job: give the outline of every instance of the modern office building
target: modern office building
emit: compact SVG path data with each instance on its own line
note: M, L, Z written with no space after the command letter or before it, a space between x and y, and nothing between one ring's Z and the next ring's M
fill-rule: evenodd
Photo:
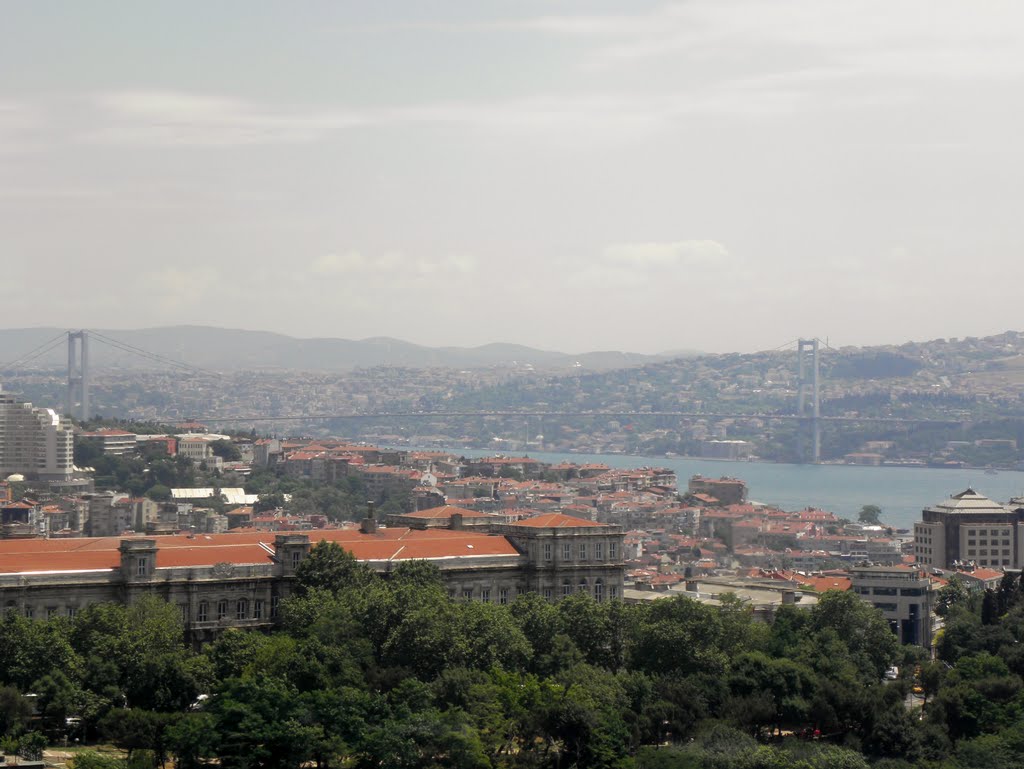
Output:
M1019 569L1024 561L1024 507L1014 503L1008 505L1000 504L970 488L922 511L922 520L914 525L914 549L918 564L939 569L953 569L973 565L992 568Z
M851 569L851 589L864 600L869 602L881 611L901 643L930 647L932 639L931 615L932 605L931 581L926 571L919 568L900 565L890 566L859 566Z
M21 402L10 395L0 392L0 478L13 474L20 474L31 480L52 481L65 481L71 478L74 471L73 458L73 432L70 424L52 408L35 408L31 403Z

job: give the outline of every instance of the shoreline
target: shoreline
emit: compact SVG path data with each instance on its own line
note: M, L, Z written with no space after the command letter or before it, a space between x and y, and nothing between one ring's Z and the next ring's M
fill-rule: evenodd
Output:
M978 471L988 475L996 475L1004 473L1018 473L1024 475L1024 469L997 467L994 473L988 473L989 466L948 466L920 464L899 464L887 463L872 465L836 462L801 463L759 459L731 459L696 456L692 455L659 455L636 454L624 452L602 452L575 450L558 450L543 448L534 449L533 453L568 455L619 457L653 460L663 459L673 461L681 460L688 461L711 462L742 466L747 465L795 467L826 467L876 469L962 471ZM531 450L504 451L487 448L462 447L457 451L449 447L395 446L387 448L402 449L412 451L444 451L456 454L460 451L483 452L490 456L502 455L507 456L529 456Z

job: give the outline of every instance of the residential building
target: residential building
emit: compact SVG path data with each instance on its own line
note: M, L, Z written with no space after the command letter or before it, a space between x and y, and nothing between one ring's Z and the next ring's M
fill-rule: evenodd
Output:
M79 438L94 441L99 444L103 454L119 456L135 452L138 441L138 435L123 430L112 428L102 428L95 431L84 431L77 434Z
M26 478L47 481L68 481L74 473L73 454L73 432L70 424L52 408L38 408L29 403L18 401L9 395L0 392L0 478L13 474L23 474Z

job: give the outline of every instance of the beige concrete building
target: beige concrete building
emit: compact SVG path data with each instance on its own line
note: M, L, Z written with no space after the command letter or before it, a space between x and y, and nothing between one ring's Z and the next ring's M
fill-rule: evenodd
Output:
M914 525L914 550L918 563L937 569L955 569L972 563L983 567L1020 569L1024 560L1024 508L1018 505L1002 505L969 488L922 512L922 520Z
M893 566L860 566L851 569L852 590L863 599L881 610L901 643L930 647L932 640L932 598L931 581L925 569L897 565Z

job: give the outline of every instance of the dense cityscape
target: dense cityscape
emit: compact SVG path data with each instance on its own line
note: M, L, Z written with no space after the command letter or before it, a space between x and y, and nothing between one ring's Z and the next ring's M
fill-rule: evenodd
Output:
M182 767L218 761L247 766L270 750L274 762L403 766L438 760L476 766L544 766L550 753L583 766L617 766L628 754L638 766L667 765L828 766L899 760L926 767L944 755L984 757L1013 739L1004 715L966 725L963 698L985 697L989 708L1009 707L1021 684L1013 644L1024 543L1024 498L994 501L972 489L953 490L947 500L922 500L921 520L910 529L887 525L882 509L866 501L855 521L812 507L790 510L750 500L747 484L739 477L677 477L670 469L648 466L623 469L596 462L541 462L522 452L466 457L450 451L379 445L355 438L267 436L250 430L219 433L195 420L176 423L65 416L5 394L0 399L0 592L8 748L26 760L64 760L53 742L98 741L127 750L129 761L162 761L169 752ZM345 664L361 669L358 697L326 666L306 686L289 674L254 691L245 671L287 639L304 659L311 643L354 643L362 631L375 650ZM174 669L157 698L129 667L100 675L78 637L99 644L141 643ZM509 684L497 673L530 677L538 720L528 724L505 700L501 737L476 709L485 688ZM408 720L407 690L377 679L398 674L418 680L438 722L423 734ZM410 609L395 614L376 642L367 624L379 601L433 605L435 628ZM778 634L783 626L802 643L843 643L847 668L831 669L815 651L801 658ZM60 677L21 655L35 643L61 643L69 656ZM246 712L246 738L228 738L230 723L262 697L283 698L278 717ZM371 708L343 727L307 697L318 690L340 699L332 707ZM621 713L588 687L621 687L632 736L612 737ZM434 632L475 636L476 651L454 651L446 642L427 654ZM570 681L580 688L571 715L543 694ZM858 692L859 706L833 699L837 674ZM351 638L329 629L338 611L358 625ZM388 740L373 736L371 713L386 713ZM723 691L702 691L715 670L728 676ZM88 751L74 765L120 760ZM356 596L370 586L382 592L368 604ZM279 716L294 726L272 738ZM83 385L68 377L69 402ZM708 621L720 628L707 637L697 631Z
M1024 769L1024 338L1020 310L1024 104L1024 4L943 0L540 0L443 2L8 0L0 23L0 769Z

